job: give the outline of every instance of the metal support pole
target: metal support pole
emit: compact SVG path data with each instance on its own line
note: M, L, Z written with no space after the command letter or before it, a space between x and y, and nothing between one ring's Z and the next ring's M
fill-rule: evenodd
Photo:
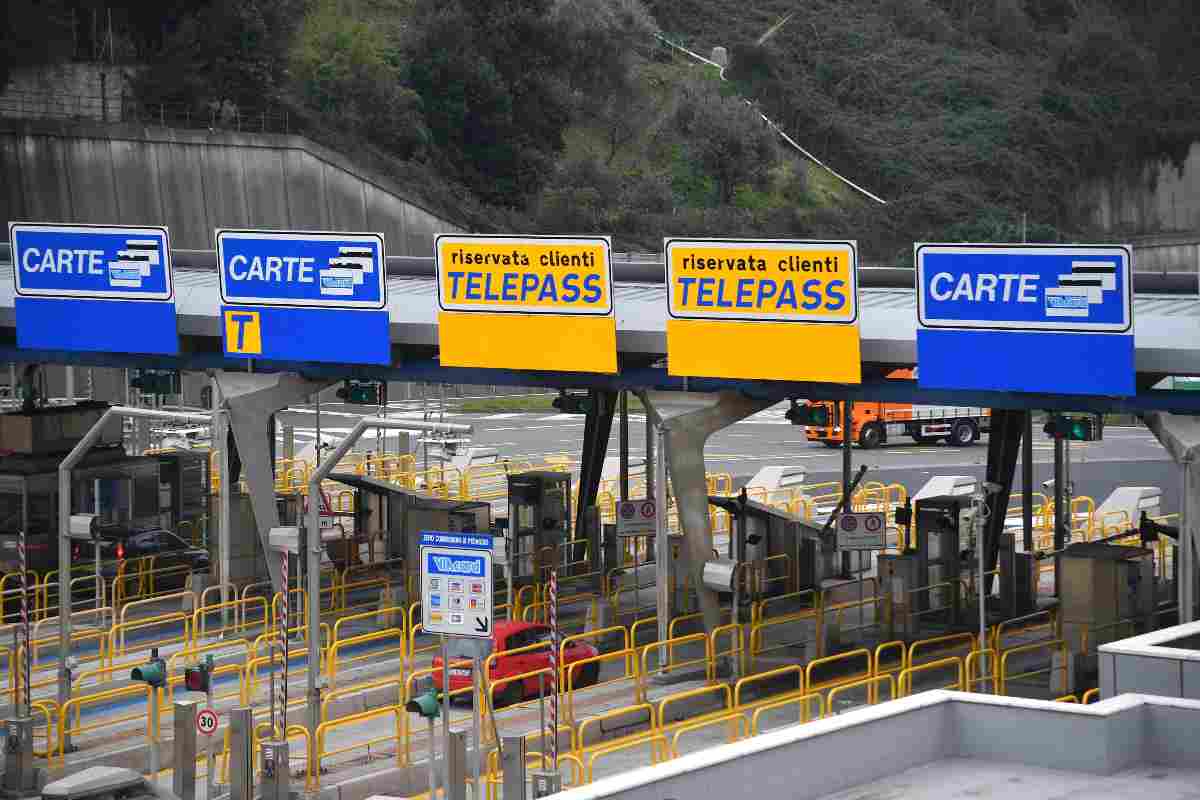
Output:
M1024 424L1025 428L1022 443L1022 478L1023 490L1022 505L1023 545L1025 553L1032 553L1034 549L1032 516L1033 470L1033 448L1032 444L1033 422L1033 411L1025 411Z
M1189 458L1180 462L1181 480L1180 516L1177 575L1178 619L1180 624L1195 621L1195 573L1196 569L1193 528L1199 521L1192 512L1197 505L1189 493L1196 491L1194 476L1190 473L1194 462Z
M629 499L629 431L628 408L628 390L622 390L619 394L619 463L620 467L619 482L619 500L623 502Z
M485 683L482 678L481 642L476 641L472 667L473 715L473 734L472 745L474 749L474 754L472 772L472 793L473 800L481 799L481 791L480 777L484 771L483 764L482 739L481 698L485 688Z
M450 752L451 748L450 729L450 694L451 690L447 638L445 634L440 634L440 642L442 665L442 709L441 709L443 736L443 783L444 799L449 800L452 794Z
M984 541L984 516L987 511L986 496L983 485L978 485L973 497L974 513L973 518L974 544L977 556L977 590L979 606L979 649L982 654L987 650L987 639L985 565L986 557ZM981 661L981 678L987 678L986 656ZM986 683L981 683L981 690L986 691Z
M230 787L229 800L254 800L252 740L253 709L249 707L239 707L231 710L229 716L230 738L230 750L228 770L230 779Z
M848 400L843 402L842 415L842 430L843 436L842 459L842 484L843 512L852 512L852 479L852 434L853 402ZM848 551L841 554L842 572L845 577L849 577L850 571L850 555Z
M71 405L75 402L76 387L75 384L75 371L73 366L65 366L65 388L64 395Z
M670 617L670 544L668 538L667 515L667 478L666 433L660 424L656 429L658 457L655 464L654 496L656 511L655 539L656 605L658 642L667 642Z
M151 713L149 737L150 741L148 751L148 778L151 783L157 783L158 775L160 768L160 754L159 749L161 744L160 739L160 693L157 687L151 686L149 691Z
M657 470L656 466L655 443L656 431L650 410L646 408L645 429L645 460L646 498L657 498L656 483Z
M429 796L431 800L435 800L438 786L438 782L436 764L436 732L434 719L431 717L427 717L428 729L428 760Z
M1065 545L1063 535L1066 515L1064 507L1065 489L1065 481L1063 471L1063 438L1055 435L1054 442L1054 507L1055 513L1053 542L1055 551L1061 551ZM1061 575L1061 557L1055 555L1054 590L1055 596L1059 596Z
M525 800L526 794L526 771L527 767L526 754L526 742L524 736L514 736L504 738L500 757L501 762L503 785L503 797L507 800Z
M193 700L175 700L173 706L174 748L172 786L174 794L182 800L195 800L196 782L197 733L195 720L198 703Z
M229 443L230 421L228 410L220 410L223 399L219 383L216 379L212 377L211 384L213 399L213 446L218 447L219 516L218 523L218 539L217 543L222 605L222 629L228 629L229 589L232 580L231 563L232 488L231 484Z

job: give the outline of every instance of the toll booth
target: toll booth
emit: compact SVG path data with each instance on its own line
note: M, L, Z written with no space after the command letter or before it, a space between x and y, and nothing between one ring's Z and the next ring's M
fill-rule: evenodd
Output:
M378 565L399 576L405 593L404 602L408 603L418 599L419 561L419 540L421 531L479 532L484 533L491 531L491 506L487 502L440 499L375 478L351 473L333 473L328 479L349 486L354 492L353 512L349 520L351 529L323 532L327 551L335 562L344 563L338 556L345 556L338 539L351 541L356 550L363 544L381 542L377 556L367 561L368 565Z
M704 570L706 585L731 597L731 607L738 622L750 622L750 606L764 598L817 587L822 579L832 574L833 554L823 552L819 528L810 525L797 515L747 499L744 493L740 496L711 495L709 504L728 513L730 522L724 555L707 563Z
M571 540L571 475L566 472L544 471L530 471L508 476L508 502L509 516L507 521L506 550L512 586L519 586L543 582L548 569L553 565L580 560L582 554L562 554L559 547Z

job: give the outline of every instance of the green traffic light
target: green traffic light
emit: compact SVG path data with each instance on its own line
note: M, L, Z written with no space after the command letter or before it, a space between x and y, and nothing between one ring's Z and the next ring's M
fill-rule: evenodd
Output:
M440 715L440 711L439 696L436 690L432 689L406 702L406 710L410 713L416 713L427 719L437 719Z
M166 684L166 674L165 663L160 660L156 660L132 669L131 674L131 680L144 682L153 687L160 687Z

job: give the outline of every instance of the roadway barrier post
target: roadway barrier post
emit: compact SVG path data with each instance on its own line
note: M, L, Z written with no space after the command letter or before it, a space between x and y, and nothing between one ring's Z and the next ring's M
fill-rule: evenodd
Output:
M500 755L503 786L503 797L518 800L524 800L526 793L526 741L524 736L504 737Z
M265 741L261 743L262 779L260 789L261 800L290 800L290 776L289 747L285 734L279 741Z
M182 800L195 800L196 766L197 745L196 716L198 704L195 700L176 700L173 705L174 715L173 720L174 740L172 789L175 795Z
M228 769L230 781L229 800L254 800L252 740L253 709L248 706L231 709L229 726L230 734L230 744Z
M466 785L467 735L465 731L451 731L448 743L448 749L446 754L448 783L444 796L446 800L466 800ZM285 797L278 800L286 800Z
M5 769L0 785L0 795L16 798L39 794L45 782L45 776L42 770L35 767L33 757L33 718L27 715L22 717L13 717L4 721L5 754Z

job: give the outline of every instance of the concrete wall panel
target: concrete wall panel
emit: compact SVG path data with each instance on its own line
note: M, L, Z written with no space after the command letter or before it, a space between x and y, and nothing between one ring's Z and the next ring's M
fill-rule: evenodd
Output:
M390 178L363 170L345 158L299 137L255 134L215 134L205 131L162 131L130 126L106 126L75 123L69 126L8 120L0 122L0 175L7 177L0 204L6 218L117 224L166 224L176 247L206 249L213 247L212 230L218 227L252 227L329 230L378 231L384 233L390 254L429 255L435 233L462 229L443 215L434 214L413 204Z
M367 215L367 224L370 231L383 233L385 240L385 244L390 255L405 255L412 254L405 247L405 216L408 203L368 183L365 188Z
M25 139L20 147L22 192L27 204L24 218L36 221L70 221L73 217L70 183L68 179L63 144L59 137L42 137L35 140Z
M67 158L71 166L71 180L73 199L73 222L100 224L105 223L112 224L122 221L119 215L109 140L102 138L80 138L69 140L67 144Z
M262 148L245 148L241 151L245 181L247 204L251 227L267 229L289 229L289 223L287 189L284 177L283 154L281 150Z
M167 225L167 218L163 210L162 198L158 181L158 151L163 145L115 139L110 142L113 174L117 184L117 206L122 221L132 225Z
M357 232L369 230L367 219L362 182L338 167L327 163L321 165L324 171L326 192L326 201L331 229Z
M1135 692L1170 697L1180 697L1182 689L1182 676L1180 663L1169 659L1121 654L1117 654L1115 666L1115 694Z
M25 212L24 192L20 173L21 165L18 149L19 141L14 135L0 135L0 162L5 168L4 177L0 182L0 221L12 221L22 219Z
M184 249L210 249L214 247L213 226L209 219L209 207L206 200L204 151L202 146L182 143L166 143L158 145L159 181L162 201L173 247Z
M285 152L284 157L285 186L288 208L289 228L296 230L328 230L330 226L328 210L325 203L324 172L319 162L310 155L302 151L292 149Z
M206 147L205 152L205 198L209 209L208 220L213 228L250 228L250 218L244 186L243 163L240 149L221 147Z

